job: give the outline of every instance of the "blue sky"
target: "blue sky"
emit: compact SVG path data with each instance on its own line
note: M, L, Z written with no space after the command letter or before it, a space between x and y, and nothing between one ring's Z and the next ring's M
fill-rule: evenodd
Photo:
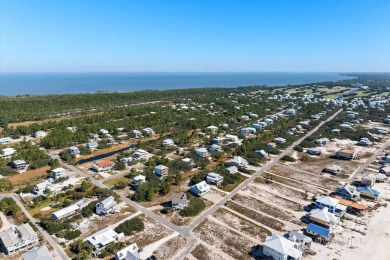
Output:
M0 72L46 72L149 71L158 72L186 71L191 72L270 71L307 72L390 71L390 1L384 0L258 0L237 1L229 0L134 1L116 0L105 1L89 0L44 0L0 0Z

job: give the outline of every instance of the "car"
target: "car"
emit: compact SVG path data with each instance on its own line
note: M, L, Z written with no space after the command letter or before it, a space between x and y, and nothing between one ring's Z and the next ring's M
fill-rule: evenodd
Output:
M147 260L157 260L157 257L153 255L151 256L146 259Z

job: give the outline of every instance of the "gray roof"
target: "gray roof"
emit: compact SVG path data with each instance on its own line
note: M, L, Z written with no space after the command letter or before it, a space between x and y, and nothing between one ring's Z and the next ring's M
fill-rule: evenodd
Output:
M14 160L12 163L15 165L19 165L26 164L26 161L22 160Z
M17 227L15 226L14 226L2 232L0 232L0 238L5 247L9 247L13 245L14 244L18 244L22 242L22 240L28 240L32 238L37 237L36 233L28 223L25 223Z
M26 260L52 260L53 258L53 257L46 246L45 244L44 246L40 247L41 248L35 247L29 251L23 254L23 259Z
M186 193L180 192L182 193L173 193L172 196L172 203L177 204L181 203L185 203L187 202L187 198Z
M100 203L103 204L104 208L106 208L107 209L112 207L116 205L117 203L114 198L115 197L111 196L107 198Z

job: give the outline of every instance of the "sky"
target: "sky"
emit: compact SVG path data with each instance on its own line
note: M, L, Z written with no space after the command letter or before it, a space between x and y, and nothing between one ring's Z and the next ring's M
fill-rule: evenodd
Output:
M272 72L390 72L390 1L386 0L234 0L180 0L175 1L169 0L109 0L105 1L93 0L0 0L0 72Z

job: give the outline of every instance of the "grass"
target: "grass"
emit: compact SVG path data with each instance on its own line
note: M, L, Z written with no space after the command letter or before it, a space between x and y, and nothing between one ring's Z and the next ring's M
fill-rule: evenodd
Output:
M46 207L48 207L52 204L56 202L50 199L47 199L38 205L38 206L31 208L28 209L29 213L35 218L40 218L48 215L55 211L60 210L56 208L52 208L48 210L42 211L41 210Z
M44 176L49 169L50 171L50 167L48 166L47 166L34 170L29 171L12 176L8 178L9 182L13 185L19 185L24 184L28 182L31 182L32 179L38 178Z
M103 184L104 184L109 187L111 188L112 187L119 182L122 181L130 183L132 180L133 179L123 176L120 176L113 178L103 182Z

